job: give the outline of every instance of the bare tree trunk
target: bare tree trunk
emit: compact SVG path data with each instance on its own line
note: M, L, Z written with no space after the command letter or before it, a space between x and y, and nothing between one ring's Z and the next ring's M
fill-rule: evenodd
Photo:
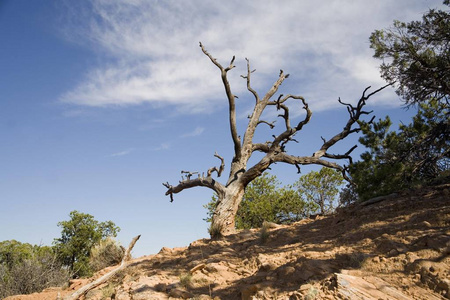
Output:
M219 194L218 203L213 216L211 226L210 233L212 237L217 237L223 235L227 235L231 234L235 232L235 217L237 213L238 208L243 198L244 192L244 188L243 184L239 183L228 187L225 193L222 197Z

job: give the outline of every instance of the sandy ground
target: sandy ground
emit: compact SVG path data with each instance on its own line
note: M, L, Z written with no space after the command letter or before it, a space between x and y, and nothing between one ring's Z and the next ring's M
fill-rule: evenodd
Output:
M116 299L120 300L153 299L450 299L450 184L437 187L401 193L396 197L389 197L379 202L367 206L355 205L339 210L333 215L304 220L288 226L273 226L264 234L259 230L245 230L219 240L204 239L195 241L185 248L163 248L158 254L135 259L127 269L121 272L108 282L89 292L84 299ZM110 270L110 268L97 273L93 278L72 281L68 288L52 288L36 294L11 297L7 300L38 300L62 298Z

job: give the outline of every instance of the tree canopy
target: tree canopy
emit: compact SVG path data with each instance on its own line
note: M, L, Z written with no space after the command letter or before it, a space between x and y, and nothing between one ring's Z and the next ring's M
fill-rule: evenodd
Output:
M448 109L443 102L431 101L419 105L418 113L408 125L401 124L397 131L388 131L392 123L388 116L375 122L361 122L364 135L359 140L368 150L361 155L362 160L353 164L350 169L351 176L356 184L356 189L362 201L373 197L386 194L406 188L411 188L418 185L431 183L440 177L444 178L449 175L450 165L450 126L448 118Z
M361 155L362 160L351 166L350 173L356 185L356 190L361 200L367 200L372 197L389 193L406 188L448 180L450 165L450 120L449 115L450 73L450 15L448 11L430 9L423 17L421 21L413 21L409 23L395 21L393 27L383 30L376 30L370 38L375 57L383 60L380 70L383 78L389 82L396 82L397 94L403 98L407 105L417 107L417 113L410 124L401 124L397 131L389 131L392 122L388 116L375 122L359 121L363 134L359 141L369 149ZM445 5L449 6L449 1L444 1Z
M321 168L320 171L312 171L305 175L301 176L294 186L296 186L301 197L305 199L305 201L314 203L318 206L320 214L327 214L333 211L335 207L334 203L339 192L339 188L343 183L344 179L341 173L333 169L325 168Z
M62 228L61 237L54 240L54 245L59 256L63 263L68 266L75 276L85 276L90 273L89 260L92 248L102 240L108 237L115 237L120 230L112 221L98 222L92 215L83 213L76 211L72 211L70 214L70 220L59 222L58 226Z
M381 75L387 82L396 82L396 92L404 99L407 104L415 104L434 99L445 102L448 106L450 90L450 11L431 9L423 15L422 20L409 22L394 21L393 26L387 29L377 30L370 36L371 47L374 51L374 57L381 59ZM445 0L444 4L449 6L449 1Z
M33 245L26 243L22 243L15 240L7 240L0 242L0 298L3 299L10 295L25 294L29 294L34 292L38 292L45 288L53 286L59 286L68 281L69 275L67 270L63 268L56 256L53 247Z

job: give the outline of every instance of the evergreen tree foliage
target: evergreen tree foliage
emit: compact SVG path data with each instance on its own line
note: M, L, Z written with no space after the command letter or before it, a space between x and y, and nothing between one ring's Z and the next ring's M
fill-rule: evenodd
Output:
M54 245L58 255L64 265L68 267L73 272L74 276L87 276L91 274L91 269L89 265L89 260L91 253L91 249L101 241L108 237L115 237L120 229L111 221L99 222L91 215L72 210L70 213L70 220L59 222L58 226L62 228L61 237L54 240Z
M345 187L342 188L339 194L339 207L345 207L357 202L359 202L359 197L354 184L350 182L348 182Z
M370 38L371 46L374 50L374 57L382 60L381 69L381 75L387 82L396 82L396 92L404 99L407 104L415 104L434 99L448 104L450 91L450 11L431 9L423 15L422 20L409 22L394 21L393 27L373 32ZM444 4L449 6L449 1L445 0Z
M398 131L389 131L391 124L389 117L377 122L368 123L360 122L363 134L359 142L369 149L361 155L362 160L350 166L350 173L356 185L356 190L362 201L381 195L385 195L402 189L415 187L425 184L430 184L437 180L448 180L450 165L450 122L448 118L448 106L444 103L437 101L430 101L426 103L421 103L417 114L409 125L400 125Z
M264 221L268 222L272 222L280 224L288 224L302 219L311 213L314 208L311 204L304 201L296 191L289 186L281 187L279 182L274 175L270 175L265 173L257 178L247 187L236 217L236 228L240 229L257 228L261 227Z
M315 204L305 202L291 186L280 187L280 183L275 176L265 172L249 184L246 189L244 196L236 216L236 229L260 228L265 220L267 222L272 222L280 224L288 224L302 219L316 209ZM218 200L215 194L209 203L204 206L208 211L206 221L210 223Z
M359 141L369 149L360 156L362 160L350 167L351 176L356 184L355 188L361 200L364 201L376 196L388 194L400 190L449 180L450 123L449 118L450 70L450 11L431 9L420 20L407 23L396 21L390 29L374 31L370 38L375 57L383 60L380 70L383 79L396 84L397 92L409 107L413 106L417 107L417 113L409 125L401 124L397 131L389 131L391 124L389 117L377 122L360 122L364 136ZM445 0L443 4L450 6L450 0Z

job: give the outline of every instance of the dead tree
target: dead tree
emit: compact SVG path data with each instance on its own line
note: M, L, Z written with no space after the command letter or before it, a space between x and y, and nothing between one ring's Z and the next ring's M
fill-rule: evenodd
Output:
M338 101L347 108L349 119L340 132L328 139L322 138L323 143L319 149L311 155L303 156L296 156L286 153L286 145L294 140L294 136L310 121L312 114L304 97L293 95L279 95L275 100L273 98L280 86L289 75L280 70L278 78L266 94L262 97L251 87L251 72L249 60L247 58L247 74L243 77L246 81L248 91L253 95L255 102L253 111L249 118L248 124L242 139L238 134L236 123L236 110L235 103L237 96L233 95L227 75L234 67L235 56L227 67L223 67L200 43L201 50L220 71L229 106L229 123L234 152L228 179L224 185L212 178L214 171L220 177L224 169L224 159L216 153L215 155L221 162L220 167L209 168L206 175L201 175L193 179L188 176L173 187L168 183L163 183L167 190L166 194L173 200L173 195L187 189L200 186L209 188L216 192L218 199L217 205L213 215L210 231L211 235L225 235L235 232L235 217L246 187L249 183L259 176L273 164L279 162L294 165L300 172L300 165L307 165L314 164L339 170L347 180L347 165L339 165L336 161L347 160L351 163L351 153L356 147L355 145L344 154L332 154L328 152L329 148L353 133L361 131L358 122L362 115L367 115L372 112L362 110L367 100L373 95L385 88L387 85L371 93L366 95L370 87L365 89L356 106ZM254 143L253 139L258 125L265 124L274 129L274 124L261 119L261 115L267 107L272 107L281 113L277 116L283 120L284 131L277 135L273 135L271 140L264 143ZM287 105L288 100L300 102L305 113L304 118L295 124L291 124L290 111ZM254 165L249 167L247 163L254 152L261 152L266 154Z

